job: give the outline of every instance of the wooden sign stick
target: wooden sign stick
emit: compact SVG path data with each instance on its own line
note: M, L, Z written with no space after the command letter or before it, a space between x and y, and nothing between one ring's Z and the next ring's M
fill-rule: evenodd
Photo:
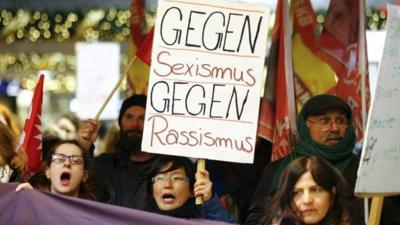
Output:
M384 197L382 196L375 196L377 197L373 197L372 200L371 208L368 223L368 225L379 225L381 216L382 209Z
M201 176L198 172L198 171L206 169L205 168L205 159L198 159L197 162L197 167L196 180L203 178L204 177L199 177ZM203 198L201 197L196 197L195 202L196 205L200 205L204 203Z
M101 114L104 110L106 106L110 100L111 98L118 89L124 79L126 79L128 72L130 68L136 60L137 58L136 54L131 60L125 69L125 70L121 76L119 80L115 85L111 92L110 93L106 98L99 110L94 119L97 121L98 121Z

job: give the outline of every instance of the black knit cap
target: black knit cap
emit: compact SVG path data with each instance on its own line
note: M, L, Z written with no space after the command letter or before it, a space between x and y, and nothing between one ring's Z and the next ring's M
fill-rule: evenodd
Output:
M147 95L132 95L124 100L121 107L119 114L118 121L119 125L121 125L121 120L124 113L127 109L133 106L140 106L144 108L146 108Z
M349 105L343 100L337 96L325 94L321 94L321 95L314 96L309 99L304 105L302 111L303 116L305 120L306 120L308 116L317 114L322 113L329 109L340 109L344 111L348 119L351 119L351 109Z

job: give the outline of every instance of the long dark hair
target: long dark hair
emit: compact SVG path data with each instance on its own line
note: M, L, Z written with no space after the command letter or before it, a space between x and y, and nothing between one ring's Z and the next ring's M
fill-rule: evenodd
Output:
M52 162L51 159L51 155L55 153L59 146L63 145L64 144L71 144L76 146L80 149L81 153L81 155L84 161L84 165L83 166L85 171L87 171L89 167L89 160L87 155L85 151L82 146L81 146L77 140L62 140L53 145L51 149L50 148L49 156L46 160L46 164L48 168ZM91 190L88 186L84 181L82 181L79 188L79 198L94 200L96 199L95 196Z
M324 224L329 225L336 225L351 224L349 212L347 211L347 207L351 192L346 182L338 170L323 159L315 156L310 156L308 157L300 157L290 163L285 169L279 183L276 194L272 198L269 205L266 205L266 215L261 219L262 224L270 224L275 221L279 221L283 218L292 221L288 224L302 224L301 220L296 215L296 210L293 203L294 189L296 183L302 175L309 171L317 184L331 194L333 200L332 205L328 213L324 219ZM336 193L332 192L333 188L336 188Z

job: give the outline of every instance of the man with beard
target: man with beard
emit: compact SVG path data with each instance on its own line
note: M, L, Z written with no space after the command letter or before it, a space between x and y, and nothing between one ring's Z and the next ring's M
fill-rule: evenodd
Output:
M156 158L154 154L143 152L141 150L142 135L144 124L146 101L146 96L142 95L133 95L124 100L120 110L118 121L120 128L120 140L116 150L111 153L106 153L94 158L91 162L91 166L89 171L93 178L100 179L100 183L104 183L111 192L109 203L130 208L140 209L144 208L144 200L146 193L146 186L148 177L148 173L155 162ZM87 149L93 150L92 142L96 139L97 133L97 123L93 120L88 120L80 127L79 134L80 143ZM95 189L98 188L99 180L97 180ZM94 191L98 193L102 191Z
M323 94L310 98L303 107L298 116L297 126L299 134L299 140L294 145L293 151L289 155L266 166L258 186L254 194L247 218L244 224L248 225L253 224L258 224L260 219L264 213L264 207L269 204L269 199L276 192L278 181L283 170L289 163L298 157L303 156L318 156L328 161L340 171L350 185L349 196L351 196L351 204L349 208L350 213L353 219L353 224L363 224L363 203L361 199L356 199L354 195L354 188L357 176L357 171L360 158L353 154L353 150L355 145L355 134L352 123L352 112L349 106L341 99L335 96Z

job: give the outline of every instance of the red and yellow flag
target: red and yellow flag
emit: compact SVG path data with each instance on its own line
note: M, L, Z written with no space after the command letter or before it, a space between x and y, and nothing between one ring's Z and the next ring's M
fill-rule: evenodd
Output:
M329 5L321 32L317 28L316 16L311 4L311 0L294 0L291 5L291 9L293 16L293 35L292 39L293 47L293 65L295 77L296 89L296 99L299 107L311 96L323 93L329 93L334 94L347 101L353 110L357 139L360 140L363 135L363 124L365 120L362 115L362 108L368 109L369 101L369 88L368 77L366 73L366 57L365 26L363 22L361 27L359 22L364 16L364 0L331 0ZM364 94L364 104L361 98ZM361 74L363 70L365 74ZM365 90L363 94L361 90Z
M331 0L329 6L322 29L318 29L316 17L310 0L295 0L291 1L290 9L293 27L289 27L287 0L279 0L277 6L270 53L269 58L267 82L265 90L266 94L261 104L258 135L273 142L272 161L282 157L291 151L291 138L296 132L295 105L299 110L304 103L311 96L324 93L334 94L346 100L353 110L357 139L361 139L363 135L363 128L369 103L369 86L366 65L365 29L363 20L364 0Z
M151 65L151 60L152 48L154 32L154 27L153 27L146 36L146 38L145 39L136 53L137 58L149 66Z
M131 5L131 14L130 29L131 37L128 43L128 61L135 57L136 53L142 44L145 38L145 35L142 31L143 26L145 19L145 13L144 2L141 0L132 0ZM134 94L146 94L147 92L148 81L150 68L148 63L144 62L138 57L130 68L128 72L128 82ZM151 55L151 48L150 53Z

